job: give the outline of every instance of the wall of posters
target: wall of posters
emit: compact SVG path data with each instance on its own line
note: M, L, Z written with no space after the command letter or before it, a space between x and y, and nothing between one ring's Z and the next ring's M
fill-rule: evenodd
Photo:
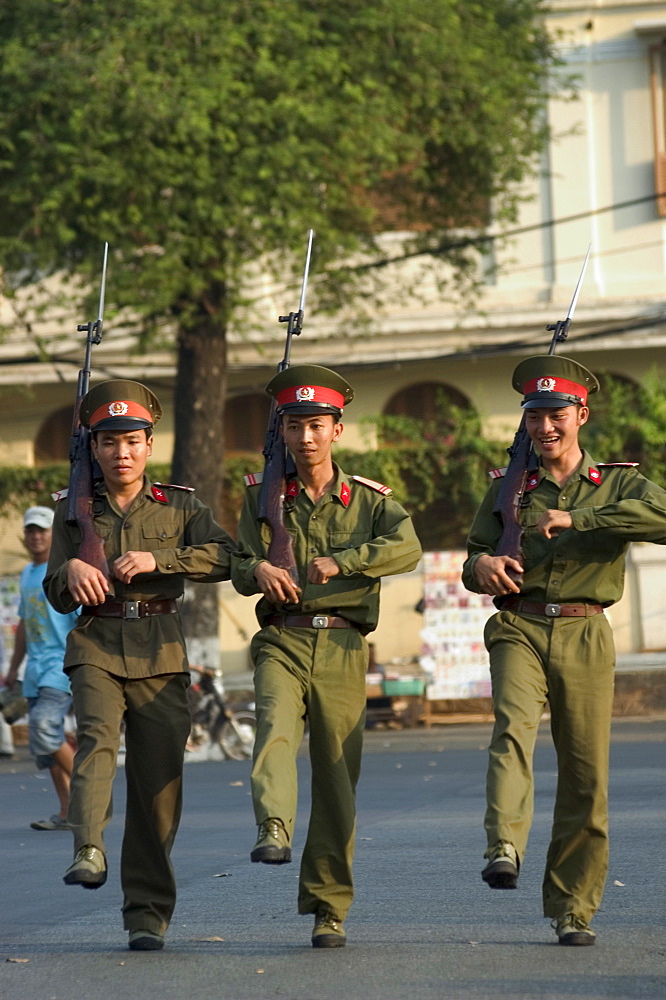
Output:
M14 637L18 623L19 589L20 576L0 576L0 634L4 648L5 660L4 664L0 664L0 675L5 673L9 665L9 661L14 645Z
M421 668L433 679L426 689L429 700L489 697L491 692L488 658L483 641L483 631L486 620L496 611L490 596L473 594L465 589L461 580L461 572L466 553L462 551L424 553L424 624L421 634L423 642L420 659Z

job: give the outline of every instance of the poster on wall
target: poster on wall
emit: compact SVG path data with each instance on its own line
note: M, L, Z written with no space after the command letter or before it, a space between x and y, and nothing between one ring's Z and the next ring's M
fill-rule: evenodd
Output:
M0 577L0 636L4 649L5 659L4 668L0 663L0 674L6 672L14 645L14 638L18 622L18 611L20 595L19 588L20 576L12 576Z
M426 688L429 700L487 697L491 696L491 687L487 652L483 642L483 632L486 620L497 611L490 596L473 594L464 588L461 578L462 566L466 556L465 551L455 551L424 553L424 624L421 634L423 642L420 659L421 668L433 679Z

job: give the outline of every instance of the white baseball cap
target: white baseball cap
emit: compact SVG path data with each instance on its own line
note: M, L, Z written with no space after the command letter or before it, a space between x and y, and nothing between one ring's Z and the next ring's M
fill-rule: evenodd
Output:
M49 508L41 506L34 506L25 511L23 522L24 528L30 526L35 526L44 529L48 529L52 527L54 518L54 511Z

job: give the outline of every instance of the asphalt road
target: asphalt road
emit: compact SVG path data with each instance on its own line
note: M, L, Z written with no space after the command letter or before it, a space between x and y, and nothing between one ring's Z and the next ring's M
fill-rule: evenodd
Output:
M248 853L254 838L247 762L205 762L187 766L185 812L174 854L180 898L163 953L129 953L122 928L117 870L124 800L122 769L117 779L116 814L108 827L109 882L96 893L64 885L60 878L71 857L70 834L31 832L28 823L52 812L53 795L48 782L28 761L0 764L0 997L4 1000L256 1000L369 1000L575 998L666 999L666 882L664 757L666 720L618 721L614 725L611 792L612 839L610 871L603 906L594 923L599 939L595 948L561 948L540 912L540 885L555 787L554 759L546 726L541 732L535 760L537 781L535 820L518 892L492 892L481 882L485 762L489 726L469 725L399 733L369 732L360 790L356 871L357 898L347 922L348 947L332 951L312 950L309 941L312 920L296 914L297 865L274 867L249 864ZM303 840L308 796L308 767L305 755L300 759L302 794L295 848L297 862Z

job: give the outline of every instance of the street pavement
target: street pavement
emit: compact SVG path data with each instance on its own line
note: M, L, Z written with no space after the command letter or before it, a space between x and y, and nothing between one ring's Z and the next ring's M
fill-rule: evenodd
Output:
M106 832L111 874L105 887L95 892L65 886L60 879L71 857L71 835L30 831L29 822L53 812L54 797L48 777L37 773L28 758L0 764L0 997L4 1000L237 1000L422 1000L495 999L527 1000L666 999L666 882L664 758L666 719L616 720L613 729L611 796L611 864L603 906L594 923L599 936L595 948L562 948L540 910L540 886L557 776L547 725L541 727L535 759L536 781L535 820L517 892L490 891L481 880L485 765L490 726L470 724L423 731L369 731L360 789L356 864L357 898L347 922L348 947L327 952L310 948L311 918L296 915L297 864L304 839L308 802L308 767L306 747L299 760L301 795L294 864L277 867L250 864L248 856L255 832L250 800L249 762L203 761L187 765L184 817L173 855L179 887L178 905L163 953L129 953L121 923L118 863L124 805L124 775L119 769L116 785L116 812Z

